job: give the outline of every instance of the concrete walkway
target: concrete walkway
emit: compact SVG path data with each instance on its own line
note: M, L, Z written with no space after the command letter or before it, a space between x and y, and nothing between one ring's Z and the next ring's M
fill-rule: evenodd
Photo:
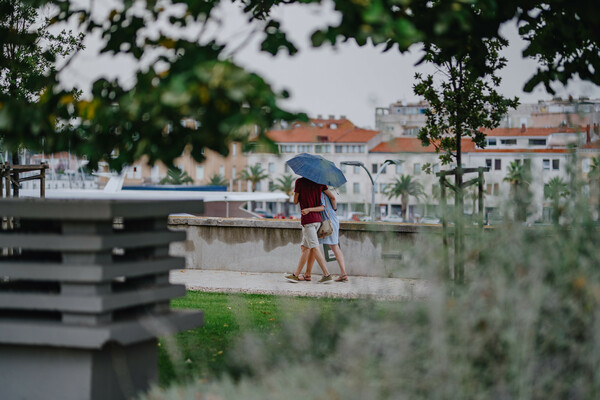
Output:
M356 276L349 276L349 281L342 283L335 282L324 284L317 283L322 275L313 275L313 280L309 282L292 283L285 280L283 273L253 273L213 270L202 270L186 269L171 271L170 278L172 283L185 284L188 290L193 290L209 292L238 293L269 294L279 295L325 297L347 298L370 297L380 299L401 300L426 299L434 288L428 281L413 279L383 278Z

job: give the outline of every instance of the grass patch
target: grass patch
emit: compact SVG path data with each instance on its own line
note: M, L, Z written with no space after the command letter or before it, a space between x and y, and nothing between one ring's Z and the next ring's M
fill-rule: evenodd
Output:
M261 336L275 335L280 332L286 316L297 314L305 314L313 310L320 310L324 316L331 316L340 311L340 307L356 301L343 299L297 297L284 297L267 295L208 293L189 291L185 297L172 300L171 307L176 308L198 309L204 311L204 327L178 333L176 336L159 339L159 384L164 387L176 383L184 382L197 378L204 380L219 376L228 371L227 357L231 345L242 334L251 332Z

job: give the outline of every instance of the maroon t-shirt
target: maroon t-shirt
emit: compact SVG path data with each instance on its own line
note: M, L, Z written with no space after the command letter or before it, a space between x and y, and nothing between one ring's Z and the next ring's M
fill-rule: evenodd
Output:
M321 193L329 188L327 186L318 184L305 178L302 177L296 180L294 192L299 194L299 199L300 209L316 207L321 206ZM312 212L301 216L301 225L305 225L311 223L322 222L321 213L317 212Z

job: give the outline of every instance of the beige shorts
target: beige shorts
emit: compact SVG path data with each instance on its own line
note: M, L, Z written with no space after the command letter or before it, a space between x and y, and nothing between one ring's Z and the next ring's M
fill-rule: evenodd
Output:
M302 225L302 240L301 245L309 249L314 248L319 246L317 232L321 224L322 223L316 222L318 223L313 223Z

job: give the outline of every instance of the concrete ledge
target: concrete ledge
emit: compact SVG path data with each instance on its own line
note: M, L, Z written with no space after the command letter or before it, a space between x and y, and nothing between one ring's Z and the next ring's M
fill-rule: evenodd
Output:
M169 225L207 226L235 227L242 228L267 228L290 229L300 229L300 220L262 219L210 217L184 216L177 215L169 217ZM394 232L404 232L408 233L423 232L436 232L441 231L441 225L419 224L384 222L368 222L340 221L340 230L363 231Z
M301 229L299 220L246 219L234 218L214 218L187 216L172 216L169 220L169 227L174 230L187 231L188 239L185 243L173 244L171 248L171 254L186 257L186 268L194 269L250 272L279 273L290 272L295 269L300 255ZM409 246L413 246L417 240L441 233L441 225L404 224L379 222L341 222L340 227L340 246L344 254L349 274L376 277L420 278L419 274L405 268L411 261L402 254ZM336 261L328 263L328 268L333 272L339 271ZM315 272L320 269L315 264Z

